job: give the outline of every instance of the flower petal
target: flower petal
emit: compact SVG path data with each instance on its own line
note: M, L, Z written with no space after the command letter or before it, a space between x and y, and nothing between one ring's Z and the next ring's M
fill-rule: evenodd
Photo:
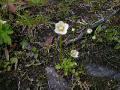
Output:
M67 31L69 27L70 26L66 23L64 24L65 30L66 31Z

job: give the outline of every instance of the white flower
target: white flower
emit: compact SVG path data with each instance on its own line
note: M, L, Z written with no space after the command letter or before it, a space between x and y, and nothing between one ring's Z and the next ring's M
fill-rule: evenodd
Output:
M95 40L96 38L95 34L93 37L92 35L92 39Z
M55 24L55 33L62 35L66 34L69 27L69 25L68 24L63 22L64 21L59 21L59 22Z
M76 31L75 30L75 28L72 28L72 32Z
M87 28L87 33L90 34L91 34L93 30L89 28L88 30Z
M77 58L79 54L80 53L76 50L71 50L70 55L75 58Z
M0 23L5 24L6 22L7 21L0 20Z

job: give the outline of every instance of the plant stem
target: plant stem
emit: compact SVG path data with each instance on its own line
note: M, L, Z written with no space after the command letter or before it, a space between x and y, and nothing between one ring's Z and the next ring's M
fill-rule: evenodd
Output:
M75 32L73 30L73 38L75 36ZM72 49L74 49L74 45L75 46L73 41Z
M62 36L60 34L60 63L62 63L62 58L63 60L62 55Z

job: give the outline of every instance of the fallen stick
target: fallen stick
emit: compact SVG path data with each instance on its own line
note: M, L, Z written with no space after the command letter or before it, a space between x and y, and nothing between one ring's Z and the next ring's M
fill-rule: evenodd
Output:
M96 30L96 29L100 24L104 23L112 17L119 13L120 13L120 9L119 9L115 11L107 17L105 18L103 18L97 21L90 26L90 28ZM86 33L87 31L85 30L88 28L86 28L82 30L81 30L80 34L75 38L74 39L70 39L69 41L64 42L65 46L66 46L77 41L82 39L82 38Z

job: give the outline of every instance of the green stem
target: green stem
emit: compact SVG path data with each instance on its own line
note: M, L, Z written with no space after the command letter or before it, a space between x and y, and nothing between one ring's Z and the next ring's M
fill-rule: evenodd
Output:
M74 45L75 46L73 41L72 49L74 49ZM73 37L75 36L74 32L75 33L73 30Z
M60 61L62 64L62 58L63 60L62 55L62 36L60 36Z

